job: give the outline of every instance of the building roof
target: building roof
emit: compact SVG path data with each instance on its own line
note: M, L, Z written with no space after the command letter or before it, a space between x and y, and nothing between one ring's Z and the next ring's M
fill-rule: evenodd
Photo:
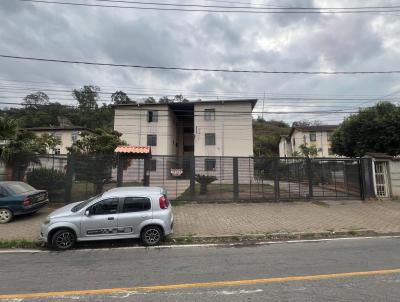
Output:
M122 146L118 146L115 150L115 153L135 154L150 154L151 152L151 148L148 146L140 146L124 145L120 145Z
M235 103L243 103L250 102L253 109L256 104L258 100L259 99L227 99L223 100L211 100L195 101L185 102L177 103L179 102L163 104L157 103L149 104L145 103L129 104L122 104L112 105L115 107L124 107L128 106L132 107L149 106L160 106L171 105L181 107L193 106L195 104L214 104Z
M92 132L92 130L88 128L79 126L48 126L46 127L35 127L25 128L26 130L31 131L74 131L78 130L83 131L88 131Z
M314 125L310 126L296 126L292 127L289 136L291 137L294 131L296 130L304 132L328 132L333 131L339 126L337 125Z

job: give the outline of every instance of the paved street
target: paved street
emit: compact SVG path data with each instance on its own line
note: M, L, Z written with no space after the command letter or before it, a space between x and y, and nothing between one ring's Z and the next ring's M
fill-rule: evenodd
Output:
M65 252L13 253L0 253L0 299L11 301L186 301L397 301L400 294L400 239L353 239L311 243L287 243L261 246L235 247L180 247L160 249L129 248L92 250L77 250ZM17 294L29 294L23 297ZM35 298L31 293L37 293Z
M376 201L364 203L360 201L327 201L322 204L307 202L268 203L224 204L192 204L174 207L175 221L174 236L216 236L275 233L280 232L316 232L350 230L370 230L380 233L400 232L400 202L394 201ZM43 209L37 214L18 217L13 222L0 227L0 239L26 239L33 240L37 239L40 224L51 209Z

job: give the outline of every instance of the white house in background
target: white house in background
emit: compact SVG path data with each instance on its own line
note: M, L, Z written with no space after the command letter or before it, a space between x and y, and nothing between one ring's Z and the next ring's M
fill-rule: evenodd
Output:
M331 148L331 143L330 138L332 133L336 129L337 125L318 125L314 126L293 126L289 135L281 136L279 146L279 151L280 157L291 157L295 152L300 153L300 149L299 146L303 144L307 144L307 146L315 146L318 150L318 157L336 157L336 155L332 153Z
M127 104L115 106L114 129L122 134L122 138L130 145L151 146L152 155L164 155L181 157L186 156L210 156L249 157L253 156L252 111L257 101L256 99L201 101L163 104L141 104L135 105Z
M82 131L92 131L89 129L84 127L76 126L50 126L48 127L38 127L26 128L27 131L34 132L38 136L45 134L51 134L61 140L61 144L56 147L55 151L49 150L48 151L50 154L61 155L67 154L68 152L67 148L72 146L72 145L81 135Z

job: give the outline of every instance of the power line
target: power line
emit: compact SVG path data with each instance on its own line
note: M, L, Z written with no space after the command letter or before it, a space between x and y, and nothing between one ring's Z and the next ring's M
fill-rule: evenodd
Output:
M18 0L22 2L30 2L44 4L52 4L76 6L109 8L128 9L146 10L165 11L194 12L221 13L242 13L265 14L319 14L323 13L336 14L345 14L368 13L385 13L400 12L394 5L393 8L389 6L376 9L365 9L362 7L345 9L347 8L307 8L303 7L297 8L288 8L284 7L280 8L269 8L251 7L247 9L237 9L234 7L227 7L230 9L222 9L192 8L188 9L183 7L179 4L175 4L175 7L160 7L161 3L154 7L138 6L105 5L101 4L79 3L74 2L58 1L32 0ZM107 0L108 4L116 1ZM135 3L139 1L133 2L130 3ZM256 9L262 9L261 11Z
M291 74L314 75L355 75L378 74L399 74L400 70L372 71L279 71L257 70L233 69L204 68L173 67L144 65L122 64L108 63L94 62L73 60L51 59L32 57L15 56L9 55L0 54L0 57L3 58L23 60L28 60L42 62L60 63L77 64L100 66L120 67L125 68L152 69L166 70L189 71L214 72L235 73L243 73L266 74Z

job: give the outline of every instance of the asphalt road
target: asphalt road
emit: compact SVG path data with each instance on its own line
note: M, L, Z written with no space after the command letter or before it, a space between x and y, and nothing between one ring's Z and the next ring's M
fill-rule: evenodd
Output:
M0 301L140 301L400 301L400 239L363 239L308 243L283 244L243 247L191 247L164 249L132 249L128 248L92 250L77 250L65 252L21 253L0 253ZM36 298L31 293L38 293ZM6 299L3 295L11 295Z

